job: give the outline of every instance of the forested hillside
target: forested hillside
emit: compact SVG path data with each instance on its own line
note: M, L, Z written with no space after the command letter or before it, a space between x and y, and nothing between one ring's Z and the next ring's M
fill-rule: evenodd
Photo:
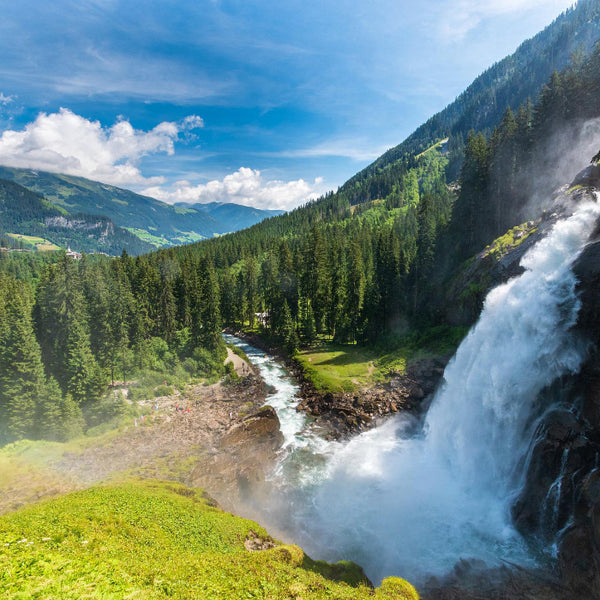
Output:
M98 222L111 220L117 227L127 231L118 248L110 254L120 254L124 247L131 255L157 248L192 242L247 227L281 212L255 209L230 203L226 204L213 203L205 208L202 204L170 205L155 199L109 185L79 177L33 170L0 166L0 178L12 181L44 197L47 202L64 214L93 216ZM76 249L89 250L87 246ZM114 240L117 246L120 240Z
M10 181L0 179L0 236L3 240L3 246L18 246L31 249L33 247L51 249L70 246L80 251L95 252L102 252L112 255L119 255L124 247L132 254L138 254L150 251L153 247L124 229L117 227L108 217L77 213L71 213L52 204L42 196ZM36 240L51 242L50 248L39 244L32 246Z
M276 334L292 350L301 341L309 344L317 334L325 334L340 342L374 342L383 336L402 334L420 326L444 324L444 316L436 312L448 281L464 261L514 226L537 216L557 184L568 182L595 152L584 139L591 119L599 117L600 50L598 46L589 57L552 74L535 101L507 110L489 136L472 130L467 137L458 185L449 185L447 172L453 153L440 143L396 166L394 190L385 197L352 206L344 192L331 195L302 208L239 233L171 252L181 261L195 255L208 256L219 273L222 319L226 326L254 325L258 312L267 330Z
M580 0L575 7L566 11L536 36L524 42L515 53L495 64L481 75L450 105L432 117L399 145L389 150L343 185L340 190L353 204L387 196L397 183L398 173L415 155L429 147L436 141L448 138L447 146L451 153L451 161L448 171L450 181L458 176L468 132L472 129L488 136L501 119L504 112L509 107L514 110L529 98L535 99L539 93L541 86L548 81L553 71L560 71L573 62L578 63L589 53L600 36L600 2L596 0Z

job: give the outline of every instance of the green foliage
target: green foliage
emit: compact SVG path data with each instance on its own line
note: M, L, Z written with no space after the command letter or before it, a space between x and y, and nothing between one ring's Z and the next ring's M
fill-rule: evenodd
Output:
M191 205L181 208L126 190L78 177L24 169L0 167L0 209L0 232L12 232L42 236L64 247L69 245L78 250L106 252L117 256L124 247L133 256L155 248L193 242L209 237L247 227L280 212L264 210L230 204L222 206Z
M528 222L512 228L505 234L495 240L491 245L486 248L487 253L497 259L499 259L509 251L517 247L526 240L529 236L537 231L537 227L534 226L532 222Z
M380 587L376 590L375 595L376 598L395 600L418 600L418 594L415 588L411 584L404 580L396 577L390 577L383 580Z
M270 550L250 552L243 546L246 538L271 540L266 531L255 523L220 511L202 492L173 483L146 481L96 488L63 496L0 517L0 592L4 598L166 598L218 598L236 600L240 598L270 598L274 600L309 598L365 599L373 597L373 592L360 569L351 563L332 565L310 560L299 547L278 545ZM391 591L401 593L400 598L417 600L419 596L400 580L386 581L381 598L391 597Z
M173 394L174 390L174 388L170 386L162 385L158 385L154 390L154 395L155 397L166 396Z

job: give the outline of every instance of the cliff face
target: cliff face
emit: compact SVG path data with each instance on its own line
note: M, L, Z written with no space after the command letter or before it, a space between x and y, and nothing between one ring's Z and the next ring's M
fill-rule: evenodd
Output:
M562 577L581 597L600 598L600 336L600 236L590 242L574 265L581 303L576 329L583 343L589 344L587 357L579 373L554 384L542 394L541 402L554 407L542 418L538 426L523 490L513 508L515 523L522 532L554 547Z
M600 598L600 224L573 266L581 305L575 330L577 339L586 349L586 357L579 373L561 378L543 391L537 399L537 421L531 423L533 434L529 453L522 463L523 482L521 490L512 507L512 515L516 527L537 546L541 545L555 558L562 581L580 598ZM478 318L485 296L489 290L521 272L520 262L525 252L537 242L561 216L567 215L575 204L597 195L600 188L600 167L593 166L580 173L573 183L559 191L554 199L553 211L508 233L467 263L449 286L446 297L446 318L453 324L470 325Z

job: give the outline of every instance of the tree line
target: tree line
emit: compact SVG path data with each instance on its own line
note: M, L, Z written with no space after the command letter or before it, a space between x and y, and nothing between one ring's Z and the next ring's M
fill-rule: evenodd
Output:
M0 443L23 438L65 440L124 411L124 400L108 392L109 383L126 381L144 371L170 373L177 368L195 378L221 372L225 352L222 340L216 274L208 260L201 258L181 265L166 258L122 256L116 259L84 256L82 260L73 260L62 253L52 259L12 256L0 259Z

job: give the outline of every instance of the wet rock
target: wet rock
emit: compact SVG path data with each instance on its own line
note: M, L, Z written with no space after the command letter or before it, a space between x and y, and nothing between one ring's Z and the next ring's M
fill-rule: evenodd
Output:
M233 446L254 446L258 445L265 446L273 450L277 450L283 442L283 435L280 430L280 423L276 411L270 406L265 406L259 411L244 418L241 423L234 426L229 431L224 437L222 443L222 447Z
M570 411L565 409L556 409L547 414L544 420L544 427L546 431L546 435L548 439L557 442L565 443L571 441L581 433L582 428L578 421L576 416Z
M559 541L559 547L558 562L563 581L572 588L576 598L593 600L600 597L600 571L598 561L598 553L589 531L586 527L578 526L572 526L564 532Z

